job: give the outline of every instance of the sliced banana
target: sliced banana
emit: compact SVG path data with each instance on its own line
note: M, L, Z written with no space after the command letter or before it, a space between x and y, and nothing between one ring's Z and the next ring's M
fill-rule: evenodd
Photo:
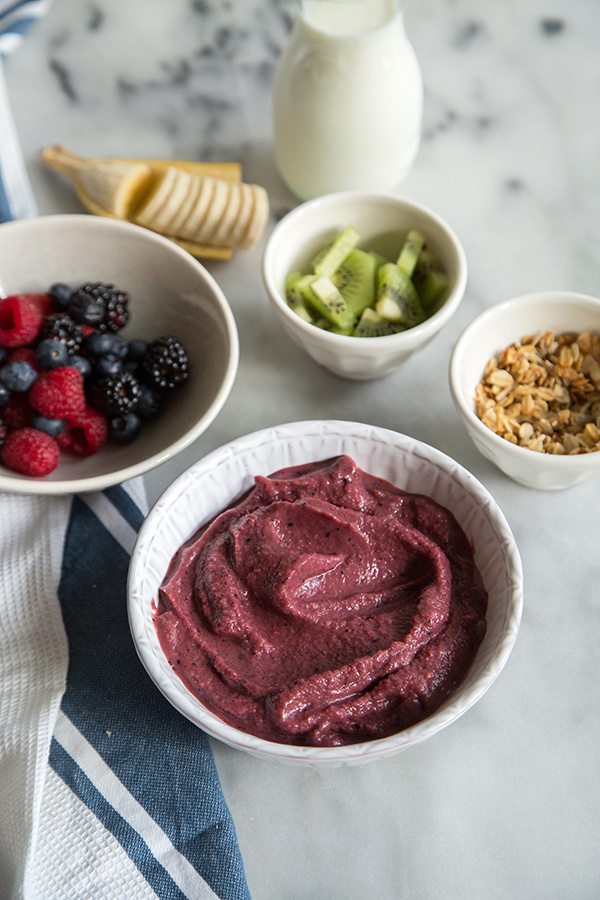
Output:
M246 230L239 241L238 246L243 249L247 249L255 245L260 238L264 230L268 218L269 210L268 196L264 188L257 185L251 185L254 201L252 213L249 224Z
M200 190L196 202L192 208L186 221L180 226L178 235L188 241L194 241L197 233L208 212L214 191L215 179L209 176L201 178Z
M198 201L204 179L201 177L193 177L190 189L185 199L181 204L177 214L171 221L169 225L169 234L175 236L181 234L181 229L193 210Z
M241 192L238 185L230 182L227 186L228 196L225 210L220 222L215 231L211 241L217 244L227 244L229 235L238 216L241 204Z
M155 188L146 203L139 209L134 217L135 222L146 227L152 227L152 224L160 214L163 207L167 205L177 177L177 170L172 167L166 169L164 173L159 179Z
M214 189L208 211L207 215L192 239L199 243L206 242L213 242L215 232L225 212L229 196L228 183L221 179L214 179Z
M242 237L249 225L254 204L254 198L250 185L240 183L238 186L241 196L241 202L237 220L234 224L227 241L233 246L238 246Z
M162 182L157 191L167 195L155 214L150 216L149 221L141 223L146 225L156 231L163 233L172 233L172 220L177 216L182 205L189 194L195 177L188 172L175 168L166 170L163 181L169 178L170 183L168 188L161 190ZM174 175L169 175L172 170ZM152 197L149 204L152 204Z
M240 165L235 163L206 163L190 161L114 158L84 158L58 145L44 148L40 157L45 164L70 179L82 204L93 214L129 220L170 237L194 255L215 258L229 258L233 247L252 247L262 234L268 215L268 198L263 188L240 183Z

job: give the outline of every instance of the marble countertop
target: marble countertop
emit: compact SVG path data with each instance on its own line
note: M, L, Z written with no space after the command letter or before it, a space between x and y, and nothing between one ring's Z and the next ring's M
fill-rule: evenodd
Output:
M505 671L484 698L457 722L424 744L385 761L358 768L321 771L280 767L213 743L225 794L234 816L254 900L305 898L447 900L478 897L579 900L598 896L600 779L600 611L598 519L600 480L560 493L538 493L514 484L476 452L454 412L447 384L448 354L461 331L479 311L502 299L547 287L600 295L600 207L597 187L600 14L595 0L507 2L503 0L406 0L406 25L422 66L426 90L423 141L415 164L400 191L434 208L452 224L466 247L470 280L460 310L430 346L387 380L370 383L346 383L318 367L285 337L269 311L260 278L261 247L210 267L232 305L240 334L241 360L237 383L222 413L202 439L146 478L151 499L195 459L236 436L283 421L322 417L366 421L413 435L452 456L484 483L506 514L523 556L526 604L520 634ZM42 213L79 210L66 186L36 163L39 148L57 142L81 154L240 160L245 178L269 189L274 220L295 204L274 170L270 132L270 91L274 65L289 30L294 4L285 0L179 0L124 3L119 0L58 0L6 66L6 79L37 202Z

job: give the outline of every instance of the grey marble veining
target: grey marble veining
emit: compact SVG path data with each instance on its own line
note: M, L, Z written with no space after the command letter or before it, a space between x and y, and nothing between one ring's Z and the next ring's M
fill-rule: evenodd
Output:
M416 163L399 190L439 211L456 229L468 255L470 284L457 315L425 351L384 382L349 384L320 369L289 343L271 317L260 279L260 248L209 266L230 300L240 332L241 362L237 382L223 413L196 444L147 478L150 494L155 497L186 465L233 437L281 421L316 417L356 419L403 431L438 447L470 469L492 492L509 519L523 556L526 592L522 631L507 667L489 693L459 721L432 740L393 759L366 767L321 773L269 765L215 744L216 758L239 835L255 900L491 898L585 900L597 897L600 872L599 839L600 694L598 518L600 481L557 494L535 493L512 483L476 452L457 420L447 386L447 363L455 339L478 311L504 298L547 287L600 295L600 206L598 199L600 9L595 1L517 0L406 0L406 25L422 65L426 94L423 139ZM43 145L58 142L79 153L240 160L247 179L262 182L270 193L273 222L296 202L276 176L271 149L270 90L274 66L291 25L295 2L182 0L134 2L56 0L53 8L7 65L7 81L40 212L77 211L78 204L64 183L39 167L35 156Z

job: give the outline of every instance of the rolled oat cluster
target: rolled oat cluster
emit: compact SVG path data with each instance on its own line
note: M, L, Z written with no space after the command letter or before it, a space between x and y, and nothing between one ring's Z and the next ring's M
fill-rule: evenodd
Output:
M511 345L487 363L483 377L476 390L475 405L476 413L485 425L509 442L538 452L562 455L576 455L600 450L600 336L589 332L579 334L567 333L555 335L550 331L536 336L526 336Z

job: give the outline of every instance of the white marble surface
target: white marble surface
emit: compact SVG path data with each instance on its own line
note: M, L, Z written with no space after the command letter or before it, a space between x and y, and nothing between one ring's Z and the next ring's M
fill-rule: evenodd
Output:
M509 518L523 556L526 590L522 630L507 668L485 698L459 721L427 743L387 761L361 768L320 772L278 767L214 744L225 793L237 825L254 900L432 898L572 898L599 897L600 705L600 611L598 519L600 480L556 495L537 493L513 484L475 451L455 416L445 378L450 350L460 332L479 310L512 295L546 287L600 294L600 207L597 188L600 13L596 0L528 0L447 0L406 0L407 27L422 64L426 88L424 137L418 160L400 191L435 208L457 229L471 266L467 294L456 317L425 351L386 381L364 384L344 382L318 368L288 341L270 315L259 276L260 248L210 268L229 297L241 336L241 363L236 386L222 414L195 446L147 478L153 497L186 465L232 437L270 424L304 418L347 418L393 428L435 445L468 467L491 491ZM55 0L54 8L6 66L9 91L41 212L76 211L78 205L65 187L39 167L34 157L41 146L57 141L80 153L239 159L246 178L266 185L276 215L295 203L274 172L270 143L269 99L273 65L286 34L293 2L184 0L132 2L117 0Z

